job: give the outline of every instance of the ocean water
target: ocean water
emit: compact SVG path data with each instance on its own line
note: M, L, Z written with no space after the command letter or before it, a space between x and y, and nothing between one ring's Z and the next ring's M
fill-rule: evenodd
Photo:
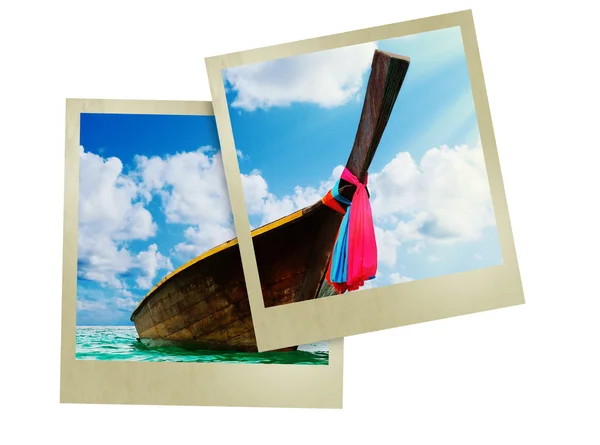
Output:
M119 326L86 327L76 327L76 359L85 360L121 360L159 362L214 362L264 364L328 365L329 361L329 350L327 341L301 346L297 351L285 352L272 352L252 353L217 351L192 351L172 346L149 347L136 340L137 334L135 327Z

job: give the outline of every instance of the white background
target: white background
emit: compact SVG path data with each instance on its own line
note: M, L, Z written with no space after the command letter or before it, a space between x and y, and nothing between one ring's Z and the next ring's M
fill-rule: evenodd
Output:
M2 428L3 443L31 443L61 438L63 444L138 443L269 443L544 444L600 444L600 395L599 188L598 36L596 16L586 2L383 1L343 2L189 1L100 1L3 2L0 11L1 200L0 241L2 319L0 344ZM251 408L104 406L62 405L58 404L61 292L64 130L65 98L210 100L204 57L471 8L473 12L527 303L521 306L352 337L346 340L344 410L298 410Z

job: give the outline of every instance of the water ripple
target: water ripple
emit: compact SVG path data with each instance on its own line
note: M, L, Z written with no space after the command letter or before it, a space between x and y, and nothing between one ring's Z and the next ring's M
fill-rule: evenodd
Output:
M221 351L192 351L172 346L149 347L136 340L137 334L134 327L76 327L76 359L87 360L121 360L159 362L187 362L210 363L218 362L229 363L274 364L323 365L328 365L329 359L328 342L321 342L308 345L302 345L297 351L287 352L274 352L252 353Z

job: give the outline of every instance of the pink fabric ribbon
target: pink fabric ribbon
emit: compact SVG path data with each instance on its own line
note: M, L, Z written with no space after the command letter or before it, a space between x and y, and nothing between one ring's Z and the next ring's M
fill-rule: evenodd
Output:
M349 216L348 251L348 261L347 282L348 290L355 290L364 285L364 282L375 277L377 269L377 248L372 213L369 198L366 188L368 177L366 174L364 184L348 170L344 169L341 178L356 186L356 190L353 196L351 205L352 209Z
M349 170L345 169L340 178L356 186L356 189L351 202L338 193L339 180L322 200L325 205L344 215L336 240L326 275L327 281L340 293L359 289L367 280L375 278L377 267L377 247L369 198L366 188L367 176L363 185ZM348 205L347 212L339 203Z

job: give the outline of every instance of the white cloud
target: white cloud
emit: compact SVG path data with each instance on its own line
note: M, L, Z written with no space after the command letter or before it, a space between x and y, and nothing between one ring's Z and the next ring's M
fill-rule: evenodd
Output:
M123 243L130 240L144 240L154 235L157 229L151 215L138 200L140 196L140 191L132 179L123 174L121 161L114 157L105 159L95 154L87 152L81 146L80 151L78 262L79 275L86 279L96 281L117 288L123 288L123 284L118 275L126 272L134 266L134 259Z
M256 170L247 175L242 174L242 182L247 209L250 215L257 215L261 217L261 225L267 224L287 215L318 202L334 184L341 174L344 166L336 166L333 170L331 176L326 181L321 181L318 187L306 187L296 186L292 194L285 195L280 198L269 192L267 182L262 176L260 171Z
M401 244L396 233L392 231L386 230L375 225L375 232L377 248L377 254L378 262L390 267L394 266L396 262L397 249Z
M203 147L195 151L179 153L165 158L136 156L137 174L140 179L140 186L144 191L148 200L155 194L160 194L167 222L189 225L184 231L185 241L178 244L173 248L173 253L179 257L187 259L197 256L218 245L235 237L231 210L220 152L215 153L211 147ZM262 187L266 188L266 184L260 175L253 175L248 192L252 201L263 194ZM238 157L245 158L242 153L238 151Z
M418 164L408 152L401 152L380 171L370 175L369 187L374 218L379 263L391 268L396 265L398 247L405 245L410 253L420 254L430 244L449 244L479 239L484 229L495 224L482 148L478 145L472 148L463 145L452 148L445 146L428 150ZM261 224L266 224L316 202L331 188L343 170L343 166L337 166L328 180L321 182L318 187L306 187L296 186L293 193L279 197L270 192L266 181L257 170L241 177L249 215L259 215L262 219ZM434 263L438 258L430 258Z
M385 165L381 172L373 173L369 175L369 189L371 193L371 200L374 218L381 218L392 216L397 213L408 213L419 204L419 197L417 191L419 184L420 171L417 165L408 152L399 152L392 161Z
M421 241L418 241L412 246L407 249L408 253L414 253L419 254L425 246L425 242Z
M138 167L137 173L141 179L140 187L144 191L146 198L150 199L153 193L157 193L161 195L167 222L199 225L207 222L222 224L229 221L231 217L231 211L223 169L221 154L216 153L209 157L211 147L202 147L196 151L179 153L165 158L156 157L136 156L136 160Z
M99 234L87 236L81 228L85 226L80 225L80 232L78 238L78 272L80 276L86 279L109 285L116 288L122 288L124 285L118 277L118 275L127 272L133 265L131 253L124 247L119 247L115 241L106 234Z
M180 258L192 258L198 256L214 247L232 239L236 236L233 228L229 226L224 226L217 224L206 224L201 226L189 227L184 231L184 236L186 241L178 244L174 247L174 251Z
M137 301L135 301L131 296L128 296L124 297L117 297L114 301L114 306L119 309L127 310L131 310L132 309L137 305Z
M170 259L159 252L156 244L151 244L146 251L142 251L137 254L135 258L136 267L140 270L140 274L136 278L136 282L139 288L144 289L149 289L152 287L152 283L157 274L157 270L164 269L170 271L174 269Z
M481 146L470 147L462 145L452 148L445 146L428 150L417 164L408 152L401 152L380 171L370 175L369 187L375 224L375 231L380 265L389 269L397 265L398 247L405 245L409 253L420 254L430 245L460 243L478 239L485 228L495 225L488 180ZM280 198L269 192L268 184L258 170L242 177L249 214L262 216L262 225L318 201L332 186L344 167L337 166L328 181L322 181L318 187L296 187L293 193ZM391 284L412 280L397 273L388 274ZM427 260L433 263L442 260L438 255L428 254ZM373 287L384 278L368 282L364 288Z
M451 244L472 241L481 237L484 229L495 225L491 198L481 145L470 147L462 145L452 148L445 146L428 150L419 162L415 161L408 152L400 152L381 171L370 174L369 187L374 218L379 265L390 272L397 266L398 247L405 246L408 252L415 254L428 253L427 260L433 263L441 261L441 257L427 251L428 246L439 244ZM331 188L343 170L343 166L337 166L328 180L321 182L318 187L295 187L294 192L280 198L269 191L268 183L257 170L241 176L249 214L260 216L265 224L316 202ZM373 287L385 282L398 283L412 280L395 272L367 282L364 289Z
M389 277L390 283L395 284L403 283L411 281L414 281L414 279L409 277L403 276L399 273L398 272L394 272L389 275Z
M195 256L236 236L232 226L232 218L220 154L210 147L202 147L196 151L180 153L166 158L137 156L135 170L126 173L120 160L116 158L105 159L81 149L81 166L79 248L79 273L82 278L98 282L105 288L113 288L111 298L105 298L111 291L106 289L99 295L86 295L82 287L78 292L78 310L87 314L104 314L130 311L140 298L130 291L123 277L130 276L138 289L149 289L155 282L161 270L173 271L171 259L160 252L156 243L152 243L144 250L132 252L128 242L134 240L147 240L156 234L157 226L146 207L156 196L160 199L167 223L183 224L185 241L176 245L172 252L183 257Z
M280 199L271 194L270 194L263 200L263 205L261 209L262 217L261 225L264 225L274 221L292 213L300 208L293 200L293 197L285 196Z
M123 166L119 159L114 157L105 159L93 153L85 152L83 147L80 148L79 221L85 224L85 229L94 232L109 233L116 239L126 240L135 239L146 239L154 234L156 230L156 225L152 220L152 216L139 202L134 203L139 191L134 181L121 173Z
M494 226L495 222L483 154L481 146L470 148L464 145L452 148L445 146L428 150L417 165L408 152L401 152L379 172L371 175L370 188L372 195L372 207L375 220L381 224L386 218L395 217L399 220L393 232L400 243L413 242L412 251L417 253L426 245L432 243L443 243L447 244L475 240L479 238L486 227Z
M265 198L269 195L268 190L268 186L266 180L262 177L261 172L257 170L253 170L249 175L242 174L241 177L244 195L248 213L253 214L261 213L264 203Z
M105 301L86 300L78 298L76 302L76 307L78 311L95 311L104 310L108 307Z
M77 324L103 326L111 324L122 324L128 321L131 311L137 304L141 297L125 289L116 289L105 286L98 287L94 286L89 287L78 282L77 291Z
M335 107L345 104L357 94L363 83L363 76L370 67L374 52L377 47L376 42L317 52L231 68L222 71L231 89L237 92L237 97L231 105L236 108L252 111L258 108L266 108L278 106L287 106L295 102L313 103L323 107Z
M233 228L231 210L220 152L210 155L213 150L209 147L202 147L196 151L179 153L165 158L140 156L136 157L142 188L150 199L156 192L161 196L167 222L171 223L192 224L184 230L185 241L176 245L173 250L181 259L197 256L218 245L235 237L235 232ZM238 157L245 158L242 153L238 151Z

